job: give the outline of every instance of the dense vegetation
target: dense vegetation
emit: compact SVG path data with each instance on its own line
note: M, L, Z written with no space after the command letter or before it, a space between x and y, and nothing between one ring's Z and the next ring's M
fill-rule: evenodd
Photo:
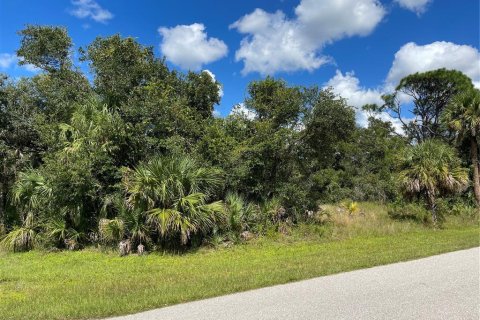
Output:
M17 53L21 63L34 65L42 71L31 78L12 79L5 75L0 77L0 235L2 246L13 251L23 251L38 247L75 250L92 244L117 247L120 242L123 251L184 250L214 240L235 242L272 231L284 232L304 222L320 225L330 223L335 213L321 205L343 201L343 208L350 216L359 213L355 201L376 201L390 204L390 219L410 219L438 227L449 213L478 215L480 196L479 170L480 94L469 78L457 71L443 69L411 75L401 80L394 93L384 96L385 104L364 106L373 114L387 111L404 123L404 134L398 134L390 123L371 117L367 128L356 127L354 109L326 88L292 86L282 80L269 77L249 84L245 101L226 118L213 117L214 106L220 102L219 85L207 72L181 74L168 68L164 60L154 56L152 48L143 46L134 39L115 36L95 39L88 47L80 49L81 60L88 63L93 78L90 82L72 60L72 42L64 28L28 25L20 34L21 43Z

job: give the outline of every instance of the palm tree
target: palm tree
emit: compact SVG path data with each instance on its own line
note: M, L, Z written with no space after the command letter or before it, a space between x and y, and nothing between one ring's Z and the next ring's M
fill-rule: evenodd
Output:
M64 146L63 150L65 155L82 152L90 153L100 150L112 154L118 149L118 144L123 142L124 132L125 129L121 117L115 112L110 111L106 105L100 105L97 100L91 99L85 104L77 107L70 120L70 124L63 123L59 125L60 133L60 140Z
M134 249L141 245L146 245L150 242L151 238L150 233L151 233L151 229L148 224L145 215L142 211L128 208L128 209L124 211L120 217L125 223L126 231L128 237Z
M32 211L36 213L39 210L45 209L53 194L52 189L47 182L44 176L37 170L33 169L29 169L19 173L18 177L12 188L12 199L14 203L26 213Z
M124 173L123 184L127 197L126 202L131 208L139 210L147 215L150 222L155 226L162 237L180 236L182 246L187 243L192 234L206 232L212 229L223 217L223 205L220 201L214 202L208 202L215 190L222 184L221 174L218 170L200 167L197 162L188 157L177 158L169 157L167 158L156 158L147 163L142 164L133 170L127 168Z
M457 157L453 148L447 145L434 140L428 140L420 144L407 148L401 162L401 171L399 175L399 181L403 192L409 196L418 196L424 199L432 213L432 218L435 225L438 220L436 210L436 198L447 193L455 193L463 191L468 186L468 171L460 166L460 159Z
M106 219L100 219L99 226L100 235L104 238L103 231L106 231L102 225L109 220L109 222L116 221L117 224L121 223L124 233L119 239L120 240L125 236L130 242L133 248L136 248L140 245L147 245L151 240L151 229L147 221L146 214L139 208L133 208L126 203L123 195L119 193L115 193L115 194L107 196L103 199L103 205L101 211L101 213L104 217L109 215L109 213L117 218L112 220Z
M480 208L480 168L479 155L480 133L480 90L474 89L456 97L447 108L444 114L444 118L448 125L457 132L457 142L459 143L465 139L469 139L471 160L473 168L473 180L474 192L477 204Z
M243 231L250 230L254 223L255 223L256 207L252 204L246 201L241 195L232 192L226 194L225 201L225 210L227 221L227 229L236 233L239 234Z

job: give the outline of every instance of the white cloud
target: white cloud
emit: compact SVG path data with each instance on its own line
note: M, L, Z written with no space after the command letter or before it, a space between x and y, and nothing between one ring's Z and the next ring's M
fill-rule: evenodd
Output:
M381 98L382 92L378 90L374 89L368 89L361 87L359 79L355 77L354 72L348 72L342 75L341 71L337 70L335 76L329 80L326 84L327 87L332 87L334 93L340 95L347 100L350 105L355 107L360 108L366 104L381 104L384 102Z
M220 111L219 111L215 109L214 109L212 114L214 118L221 118L221 114Z
M325 0L321 1L309 0L302 0L295 10L295 19L288 19L282 11L271 13L258 9L244 16L230 26L246 36L242 40L240 46L236 53L236 60L244 62L243 74L258 72L262 74L273 74L277 72L290 72L300 70L313 71L332 59L321 55L320 51L325 44L345 37L369 35L385 15L385 10L377 0Z
M354 108L356 112L356 121L359 126L364 127L368 127L368 118L371 116L381 120L391 122L396 132L402 134L403 132L402 124L398 119L394 118L386 112L382 112L377 114L370 114L361 108L366 104L372 104L383 105L383 100L381 99L382 89L368 89L360 86L360 82L358 78L356 78L353 72L348 72L343 74L337 69L336 75L327 82L325 87L331 87L334 93L346 99L348 104Z
M344 74L337 70L336 75L326 83L326 87L331 87L335 93L346 99L349 105L353 106L356 110L356 116L357 122L360 126L364 127L368 125L368 118L370 115L361 109L362 105L373 103L382 104L381 94L393 91L401 79L408 75L418 72L424 72L442 68L459 70L471 78L477 88L480 88L480 52L475 48L465 45L459 45L449 42L436 42L422 46L411 42L401 47L395 55L394 60L382 87L370 89L360 86L360 81L355 76L353 72L348 72ZM399 120L394 118L386 112L382 112L374 116L385 121L390 121L395 129L399 133L403 133L402 124ZM407 103L411 98L404 96L400 96L401 103ZM402 119L406 122L412 121L414 119Z
M160 45L161 50L168 60L184 69L200 70L203 65L220 59L226 56L228 52L227 45L222 41L216 38L208 38L203 24L195 23L191 25L179 25L175 27L169 28L162 27L157 30L162 35L163 39Z
M392 90L399 82L403 77L416 72L424 72L442 68L459 70L469 76L477 87L480 87L480 52L476 48L466 45L460 45L449 42L440 41L425 45L418 45L412 42L406 44L400 48L397 52L391 68L387 76L386 83L387 90Z
M212 79L214 83L216 81L216 77L214 73L207 69L201 71L207 73ZM218 84L218 92L220 97L223 97L224 94L222 85L220 84Z
M0 69L5 70L9 68L13 65L17 63L17 59L18 60L16 55L7 53L1 53L0 56Z
M257 116L256 112L247 108L244 103L239 103L233 107L229 114L229 116L237 116L250 120L254 120Z
M402 135L405 133L402 122L397 118L392 117L389 113L385 112L381 112L372 115L374 118L379 119L385 122L390 122L393 128L396 133ZM412 121L413 121L413 117L412 119L409 118L405 119L401 119L407 124ZM368 114L364 112L365 116L369 115ZM368 121L368 117L367 116L367 121Z
M378 0L325 0L321 1L315 0L302 0L295 10L299 22L304 30L302 31L309 39L323 43L346 37L357 36L365 36L371 33L378 24L383 18L386 12Z
M4 53L0 53L0 70L4 70L4 71L13 67L14 68L20 67L30 72L35 73L40 71L40 69L31 64L26 64L21 66L17 65L20 60L15 54Z
M271 74L283 71L287 72L299 70L304 70L313 71L330 60L325 57L319 57L316 52L317 45L310 41L310 43L300 36L299 26L296 22L287 20L284 14L280 10L273 14L268 13L260 9L256 9L253 13L245 16L230 26L230 28L236 28L240 33L247 34L251 34L241 41L240 47L237 51L235 56L237 61L244 61L243 75L252 72L258 72L262 74Z
M20 66L22 67L26 70L33 73L36 73L41 71L41 69L31 64L27 64Z
M418 16L426 11L428 4L433 0L395 0L395 2L399 4L402 7L406 9L416 13Z
M106 9L102 8L96 1L92 0L72 0L71 3L76 7L69 12L76 17L82 19L86 18L90 18L97 22L106 23L114 17L112 13Z

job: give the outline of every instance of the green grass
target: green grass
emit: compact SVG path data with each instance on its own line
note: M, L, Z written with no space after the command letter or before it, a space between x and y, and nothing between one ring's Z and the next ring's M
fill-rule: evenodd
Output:
M281 239L256 241L252 243L221 249L204 249L184 255L167 255L153 254L141 257L131 256L121 258L115 255L90 250L54 253L32 252L17 254L0 254L0 319L76 319L95 318L132 313L177 303L319 276L417 258L472 247L479 245L479 226L463 226L442 230L409 228L397 233L390 233L388 227L385 234L359 235L341 240L316 241L310 237L289 242Z

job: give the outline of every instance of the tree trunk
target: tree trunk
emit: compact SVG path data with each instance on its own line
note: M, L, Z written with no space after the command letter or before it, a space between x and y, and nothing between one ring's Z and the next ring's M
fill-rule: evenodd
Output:
M473 181L474 191L476 202L478 207L480 207L480 176L479 171L478 150L478 145L476 140L475 137L471 137L471 159L473 167Z
M0 230L3 224L4 226L5 209L5 207L4 202L5 204L4 197L4 185L1 181L0 184ZM1 234L1 229L0 232Z
M428 205L432 213L432 221L435 227L436 226L437 226L438 219L436 209L436 205L435 196L433 192L427 191L427 199Z
M4 226L5 222L6 210L6 206L7 198L6 200L7 192L7 187L6 182L7 170L5 162L2 167L2 171L0 174L0 227Z

